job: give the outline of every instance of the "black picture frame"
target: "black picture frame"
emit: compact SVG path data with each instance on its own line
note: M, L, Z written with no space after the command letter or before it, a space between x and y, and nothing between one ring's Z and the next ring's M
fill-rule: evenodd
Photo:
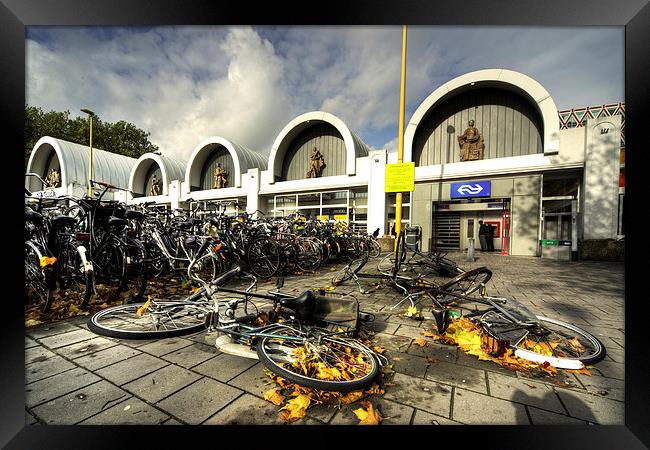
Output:
M0 7L0 38L2 107L6 189L4 223L4 262L10 262L21 250L20 240L10 236L22 229L19 190L22 184L22 159L18 150L24 146L25 66L25 26L128 26L249 24L258 25L309 24L438 25L554 26L625 26L626 158L626 239L629 244L642 242L635 216L642 205L641 175L648 150L641 143L647 125L650 70L650 7L647 0L629 0L614 2L603 0L546 1L524 0L433 2L424 0L347 2L338 0L312 4L285 2L212 2L205 0L111 1L75 0L2 0ZM351 445L348 434L369 433L358 438L383 439L387 432L406 445L439 446L443 438L452 439L456 445L508 448L643 448L650 445L650 391L646 386L650 363L644 319L645 299L635 268L645 266L644 245L626 246L626 292L625 426L497 426L465 427L459 432L457 427L372 428L372 432L351 427L324 430L333 445ZM252 434L248 427L233 428L195 427L85 427L24 426L24 323L22 301L22 270L19 265L8 263L2 269L5 291L4 325L0 332L3 366L0 378L2 393L0 404L0 444L9 448L115 448L132 446L137 437L168 446L172 435L191 445L225 445L229 438L238 437L247 445L269 445L265 434ZM286 437L302 434L300 445L308 445L304 438L317 439L319 435L306 427L273 427L272 434L287 433L285 438L273 441L289 447L293 444Z

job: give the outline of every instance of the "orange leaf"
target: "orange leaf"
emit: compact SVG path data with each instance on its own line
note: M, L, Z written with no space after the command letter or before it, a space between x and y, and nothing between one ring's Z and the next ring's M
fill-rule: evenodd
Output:
M423 339L414 339L414 343L419 346L422 347L426 346L427 345L427 341Z
M359 425L378 425L383 419L383 418L370 402L364 402L364 406L352 412L360 419Z
M136 314L141 317L145 314L151 302L151 298L149 296L149 298L141 307L137 309Z
M286 405L282 409L280 413L280 419L286 422L292 422L300 419L304 417L307 409L311 403L311 399L306 395L300 394L293 399L289 400Z
M264 399L276 405L281 405L285 398L281 393L280 395L280 389L278 388L272 388L263 393Z

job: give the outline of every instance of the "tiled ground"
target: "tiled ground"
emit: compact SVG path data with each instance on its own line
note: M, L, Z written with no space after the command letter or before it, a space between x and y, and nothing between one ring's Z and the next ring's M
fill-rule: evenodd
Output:
M567 262L479 253L475 262L468 262L463 254L448 255L466 269L485 265L495 273L488 285L488 294L516 298L538 314L575 323L598 336L608 349L608 357L593 368L591 376L564 373L553 378L539 379L509 371L491 362L480 361L453 347L430 342L423 348L412 343L425 328L432 328L431 321L415 322L403 317L405 305L392 309L401 296L386 286L368 295L360 295L355 284L338 287L335 292L355 292L363 309L376 314L375 329L378 344L385 347L395 371L383 396L374 396L373 401L389 424L624 424L624 268L622 263ZM205 333L156 341L125 341L97 336L86 329L86 316L27 329L25 342L26 424L277 424L278 408L263 399L262 393L271 386L258 361L222 354L213 345L216 336ZM353 424L358 423L352 406L340 408L313 407L298 424ZM329 267L322 268L319 274L287 277L283 291L296 293L304 289L327 286L333 273ZM259 285L258 291L272 289L274 284Z

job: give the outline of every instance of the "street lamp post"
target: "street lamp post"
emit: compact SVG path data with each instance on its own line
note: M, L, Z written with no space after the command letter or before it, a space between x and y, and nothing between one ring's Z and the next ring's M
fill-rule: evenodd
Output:
M89 118L89 147L90 151L89 156L90 160L89 161L89 169L88 190L89 196L92 200L93 196L92 185L91 181L93 176L93 168L92 133L92 126L93 120L91 119L95 116L94 112L86 108L81 108L81 112L88 114Z

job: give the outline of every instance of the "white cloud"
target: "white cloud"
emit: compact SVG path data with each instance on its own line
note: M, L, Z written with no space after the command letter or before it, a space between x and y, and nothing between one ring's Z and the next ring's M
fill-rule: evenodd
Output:
M27 42L27 103L44 109L67 110L76 115L81 107L90 107L105 121L126 120L152 133L150 139L167 155L185 159L202 138L218 134L267 155L278 132L295 116L318 108L339 116L356 134L363 136L369 145L396 151L401 55L401 26L372 27L354 27L162 27L146 29L39 28ZM560 109L623 100L623 29L599 28L423 27L411 26L408 33L406 121L422 101L440 85L465 72L490 67L506 67L526 73L548 89Z

